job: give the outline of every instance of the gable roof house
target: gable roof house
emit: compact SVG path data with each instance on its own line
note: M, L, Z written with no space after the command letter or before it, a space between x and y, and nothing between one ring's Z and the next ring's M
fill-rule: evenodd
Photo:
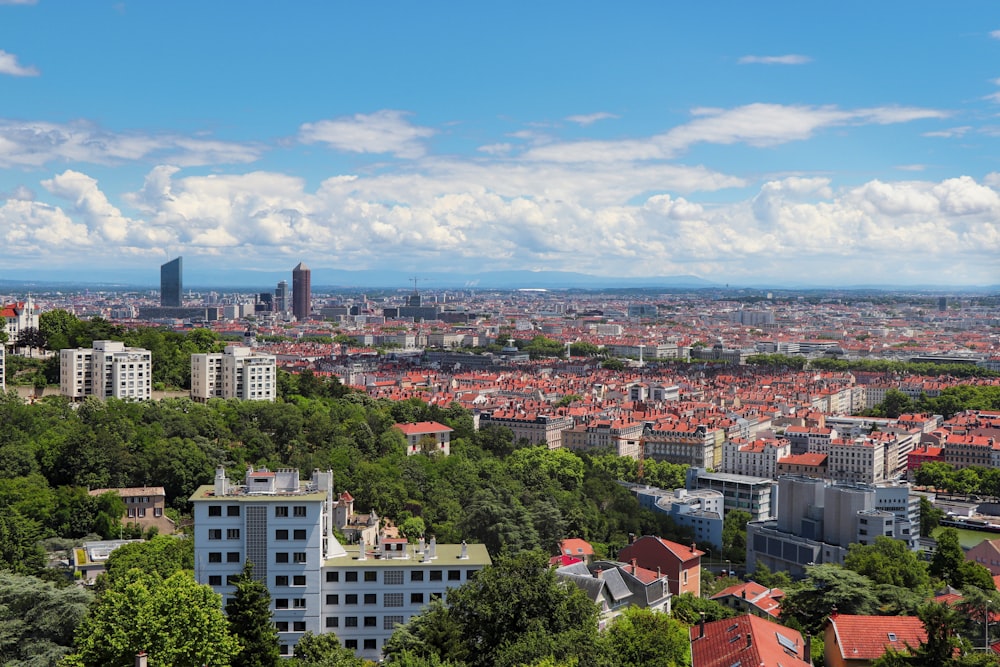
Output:
M621 550L618 555L619 560L625 562L634 562L640 567L660 572L668 578L671 595L691 593L696 597L700 597L700 584L701 574L700 559L705 553L697 549L694 543L688 546L683 545L654 536L642 536Z
M599 629L603 630L609 622L630 605L669 613L671 596L667 577L659 572L639 567L634 562L626 563L602 560L591 563L577 562L557 568L556 574L581 588L600 609Z
M824 648L825 666L830 667L866 667L891 649L900 652L916 647L926 641L927 635L923 624L917 616L882 616L850 615L833 613L828 619L824 632Z
M731 667L738 665L749 667L811 667L809 645L798 631L752 615L738 617L697 624L690 628L692 667Z

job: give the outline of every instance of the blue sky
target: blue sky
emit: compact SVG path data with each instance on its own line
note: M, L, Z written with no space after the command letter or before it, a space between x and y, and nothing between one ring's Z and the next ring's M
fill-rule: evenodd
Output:
M1000 15L987 2L693 3L548 3L122 2L0 0L0 278L44 277L45 271L131 272L183 255L186 271L285 270L303 260L312 267L413 271L562 270L609 276L691 275L731 284L998 284L1000 275Z

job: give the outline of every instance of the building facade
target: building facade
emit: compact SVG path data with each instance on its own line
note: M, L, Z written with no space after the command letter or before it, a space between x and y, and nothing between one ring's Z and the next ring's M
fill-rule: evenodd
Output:
M183 283L182 280L182 257L178 257L160 266L160 307L178 308L182 306Z
M211 398L275 401L276 393L276 356L256 352L248 347L236 345L227 345L223 353L191 354L191 399L204 402Z
M137 400L147 400L151 398L152 372L151 352L142 348L131 348L118 341L94 341L93 348L68 348L60 351L60 389L62 394L76 400L92 395L98 397Z
M311 313L311 271L308 266L301 262L292 270L292 311L295 318L300 321L308 319Z

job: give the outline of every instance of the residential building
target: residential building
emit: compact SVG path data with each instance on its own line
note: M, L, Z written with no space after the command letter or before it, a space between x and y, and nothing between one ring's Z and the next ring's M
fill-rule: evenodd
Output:
M450 454L450 435L454 429L437 422L419 422L415 423L396 424L395 428L401 431L406 439L406 455L413 455L419 453L431 454L438 453L446 456Z
M773 518L776 506L777 484L773 479L725 473L708 473L704 468L690 467L686 474L686 488L690 491L698 489L710 489L723 493L724 513L737 509L749 512L755 522Z
M21 331L31 328L37 329L39 325L39 307L35 305L30 294L26 301L7 304L0 308L0 318L2 318L2 324L8 336L8 345L16 344Z
M899 654L915 648L927 641L926 629L917 616L868 616L839 614L834 611L827 620L824 631L824 664L828 667L867 667L891 649Z
M722 449L726 434L722 429L709 427L708 425L683 422L664 421L652 426L644 436L644 456L648 459L705 468L714 468L722 463Z
M572 417L562 415L528 414L523 411L507 410L496 410L491 412L484 412L479 415L478 424L479 429L492 425L502 426L512 430L515 442L524 439L531 445L546 443L549 449L556 449L561 447L561 432L574 426Z
M978 563L989 570L994 577L1000 575L1000 538L991 540L984 540L974 547L968 550L965 554L966 560Z
M107 488L92 489L88 492L90 496L99 496L109 492L117 494L125 502L126 511L120 522L125 526L137 526L145 533L154 527L159 534L170 534L174 532L176 526L173 520L166 516L166 494L163 486L151 487Z
M559 542L559 551L561 556L569 557L577 559L585 563L590 563L594 557L594 550L592 545L588 542L579 538L567 538Z
M183 286L182 273L182 257L178 257L160 266L160 306L166 308L178 308L182 307Z
M598 630L604 630L609 623L627 608L633 606L669 613L671 596L668 577L661 572L639 567L634 560L629 563L601 560L592 563L576 562L557 568L556 575L571 582L583 590L599 608Z
M109 540L85 542L81 546L73 548L73 563L74 575L78 575L82 583L93 584L99 575L106 572L106 563L111 553L120 546L135 542L142 542L142 540Z
M151 379L152 371L151 352L142 348L131 348L118 341L94 341L92 348L68 348L60 351L60 389L62 394L76 400L92 395L101 398L113 397L118 399L147 400L151 398Z
M191 355L191 388L190 393L192 400L204 402L212 398L275 401L277 387L276 376L276 357L256 351L249 347L238 345L227 345L223 353L204 353Z
M394 628L418 614L425 604L474 577L490 560L484 545L437 545L433 539L410 546L405 540L380 536L377 545L363 541L345 548L333 535L339 502L333 491L333 472L314 471L310 479L301 481L297 470L248 470L241 484L232 484L220 467L213 485L201 486L191 497L194 508L195 579L209 585L226 599L234 593L230 578L240 573L246 560L254 563L254 576L267 585L271 599L272 618L279 634L280 655L290 656L303 633L335 632L345 647L354 650L359 657L377 661Z
M742 616L697 624L689 628L691 647L691 667L733 667L740 665L759 667L811 667L810 646L798 631L750 614Z
M705 552L698 550L695 544L686 546L654 536L647 536L637 538L619 552L618 560L660 573L668 578L671 595L679 595L683 593L690 593L696 597L700 597L701 559Z
M739 612L751 614L762 618L777 619L780 615L780 605L785 592L777 588L768 588L754 581L747 581L728 587L711 596L711 599Z
M295 318L299 321L304 321L308 319L311 313L311 269L301 262L294 267L292 274L292 312Z
M827 464L828 454L812 453L804 453L802 454L792 455L779 459L776 468L776 472L777 476L789 474L825 478L827 475Z
M690 491L686 489L665 490L654 487L637 485L627 485L636 496L641 507L669 515L677 525L690 528L697 543L707 543L719 548L722 544L724 498L721 492L709 489L698 489Z
M727 440L723 446L723 455L721 472L759 477L774 478L776 474L778 460L791 454L791 446L788 440L781 438L761 438L750 442L740 439Z

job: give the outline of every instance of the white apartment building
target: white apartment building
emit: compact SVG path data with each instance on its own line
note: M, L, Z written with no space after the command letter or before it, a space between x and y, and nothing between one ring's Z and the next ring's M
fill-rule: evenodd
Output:
M791 443L785 439L760 439L750 442L734 439L725 442L723 448L722 472L743 475L772 478L776 477L778 460L791 455Z
M275 356L257 352L248 347L237 345L227 345L223 353L207 353L191 355L191 398L196 401L204 402L211 398L237 398L245 400L255 400L274 401L276 394L276 360Z
M60 388L62 394L76 400L92 395L101 398L112 398L138 400L147 400L151 398L151 354L149 350L129 347L118 341L94 341L93 348L64 349L60 351Z
M39 309L29 294L26 301L2 305L0 309L0 322L7 333L9 344L16 344L20 332L29 328L39 328Z
M883 443L869 439L861 438L857 439L837 439L832 442L828 455L827 468L829 477L838 481L872 484L886 480L886 455Z
M335 632L346 647L354 650L359 657L377 661L395 627L408 621L435 597L447 598L448 589L458 587L491 562L484 545L437 545L434 540L411 545L404 539L380 539L378 544L341 545L333 533L340 500L333 490L333 472L313 471L311 479L300 481L298 470L248 470L242 484L232 484L220 467L213 485L201 486L190 499L194 506L195 574L197 582L209 585L226 599L235 592L229 580L240 573L246 560L254 563L254 576L267 585L271 598L272 617L279 634L280 654L289 657L304 632Z

